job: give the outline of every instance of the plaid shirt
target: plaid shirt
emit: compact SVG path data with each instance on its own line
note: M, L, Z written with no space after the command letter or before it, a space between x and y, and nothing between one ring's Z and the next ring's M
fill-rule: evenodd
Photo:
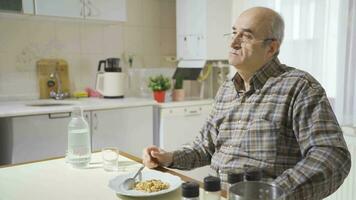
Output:
M258 167L276 177L274 183L291 193L288 199L321 199L332 193L340 186L347 175L351 167L350 155L343 137L342 132L322 87L312 76L305 72L281 64L278 59L274 58L254 74L250 82L250 90L244 91L244 82L237 72L233 80L227 80L220 88L216 96L213 108L200 133L192 144L184 146L180 149L173 152L173 161L172 168L185 169L190 169L210 164L212 169L224 172L235 168Z

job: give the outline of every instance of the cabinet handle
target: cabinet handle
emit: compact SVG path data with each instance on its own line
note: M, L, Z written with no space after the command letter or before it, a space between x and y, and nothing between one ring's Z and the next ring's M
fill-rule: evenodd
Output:
M190 111L186 111L185 115L187 116L198 115L201 113L197 110L188 110Z
M97 115L98 114L94 113L94 120L93 118L94 123L92 124L94 124L93 129L96 130L97 130L98 124L98 120Z
M71 112L67 112L69 113L49 113L48 115L50 120L51 119L66 118L72 117L71 116Z

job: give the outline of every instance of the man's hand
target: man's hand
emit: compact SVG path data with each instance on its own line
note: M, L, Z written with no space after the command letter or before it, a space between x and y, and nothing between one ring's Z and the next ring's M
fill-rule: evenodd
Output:
M159 148L155 146L149 146L143 150L143 163L146 167L150 168L154 168L160 165L165 166L169 166L172 162L173 157L173 153L164 151L164 150Z

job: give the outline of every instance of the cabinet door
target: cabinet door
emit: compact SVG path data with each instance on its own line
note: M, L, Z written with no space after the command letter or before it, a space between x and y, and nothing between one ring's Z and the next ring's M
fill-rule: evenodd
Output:
M180 35L200 35L205 33L206 16L207 0L177 0L176 3L176 14L177 34Z
M102 20L119 21L126 21L126 0L104 0L106 1L100 0L85 0L85 7L86 11L85 18L88 19Z
M179 35L177 40L177 58L180 59L204 59L206 54L206 41L204 36L202 35Z
M94 151L99 150L104 147L118 147L119 149L137 156L141 156L143 148L153 144L153 106L144 106L142 107L135 107L110 110L92 111L92 147Z
M68 17L83 18L84 14L84 0L36 0L35 11L37 15L53 16Z
M51 157L64 156L67 148L67 127L70 120L70 113L59 113L57 114L53 114L30 116L19 117L15 117L11 119L12 131L12 141L12 159L11 163L18 163L36 160L51 158Z

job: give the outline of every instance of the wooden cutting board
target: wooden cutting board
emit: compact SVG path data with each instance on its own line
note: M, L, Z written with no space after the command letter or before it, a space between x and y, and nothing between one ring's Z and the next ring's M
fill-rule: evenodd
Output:
M46 99L50 98L49 94L51 89L48 85L48 81L51 79L49 74L57 72L59 76L61 83L63 92L68 92L70 95L70 86L68 68L68 62L62 59L40 59L42 60L38 60L36 64L37 68L37 77L39 85L40 97L40 99ZM55 81L54 91L58 92L57 91L58 85L56 78Z

